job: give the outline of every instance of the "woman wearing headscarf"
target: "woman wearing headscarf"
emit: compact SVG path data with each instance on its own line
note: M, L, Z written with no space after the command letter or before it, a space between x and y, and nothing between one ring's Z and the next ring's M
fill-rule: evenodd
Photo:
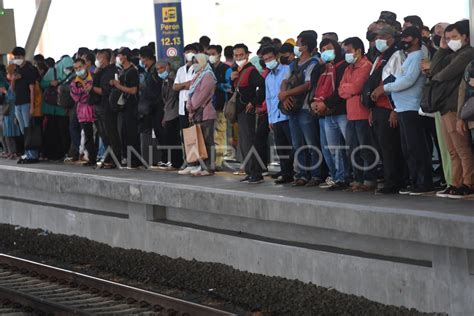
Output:
M19 126L15 122L15 115L14 106L15 97L13 91L14 80L11 80L16 67L12 64L7 67L8 79L4 77L2 73L0 73L0 93L6 94L5 106L10 106L8 113L4 113L2 120L3 129L2 140L4 151L2 158L13 159L17 159L19 155L18 156L17 144L18 138L22 135Z
M189 92L189 98L186 106L189 113L189 118L192 123L200 125L203 135L206 148L209 157L201 163L201 167L192 173L193 176L209 176L214 174L214 162L210 160L216 156L211 152L214 148L214 126L217 115L212 103L217 81L211 67L208 62L208 56L204 54L198 54L193 58L194 63L195 77L192 82Z

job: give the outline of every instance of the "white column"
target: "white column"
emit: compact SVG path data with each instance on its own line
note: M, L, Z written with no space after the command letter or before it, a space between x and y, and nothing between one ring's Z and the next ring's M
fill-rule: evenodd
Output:
M474 0L468 0L469 2L469 7L470 25L470 37L471 45L474 45Z
M35 51L40 39L43 29L44 25L46 21L51 3L52 0L41 0L39 4L33 24L25 46L26 54L26 60L32 60Z

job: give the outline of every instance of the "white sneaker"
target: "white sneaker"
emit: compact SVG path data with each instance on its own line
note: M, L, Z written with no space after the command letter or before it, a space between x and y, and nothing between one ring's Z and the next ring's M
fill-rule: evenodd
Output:
M194 177L202 177L211 176L215 174L213 173L212 173L207 170L203 170L193 174Z
M191 175L193 175L193 176L200 173L202 171L203 171L201 167L202 166L199 166L195 167L195 169L191 171Z
M190 175L192 171L193 171L198 167L194 166L189 166L184 169L178 172L179 175Z
M331 177L327 177L324 183L320 184L319 187L323 189L326 189L331 187L335 185L335 183Z

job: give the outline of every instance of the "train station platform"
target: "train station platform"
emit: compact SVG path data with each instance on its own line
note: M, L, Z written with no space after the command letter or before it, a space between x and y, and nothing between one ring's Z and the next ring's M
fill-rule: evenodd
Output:
M226 264L245 271L300 280L358 295L386 304L411 307L428 312L445 312L451 315L474 315L474 201L455 201L433 197L381 196L365 193L327 192L318 188L294 188L290 186L274 186L272 180L257 186L238 183L239 178L228 174L203 178L194 178L160 171L128 170L95 170L79 166L43 163L29 166L18 166L15 162L2 160L0 164L0 222L32 228L40 228L56 233L80 236L119 247L139 249L173 257Z

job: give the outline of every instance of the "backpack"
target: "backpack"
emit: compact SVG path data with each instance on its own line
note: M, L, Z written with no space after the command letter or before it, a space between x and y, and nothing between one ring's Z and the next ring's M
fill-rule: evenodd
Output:
M129 100L129 99L138 97L136 96L138 95L133 95L133 96L126 93L124 93L120 90L114 87L113 87L110 92L109 99L111 110L118 113L124 111ZM132 66L123 73L124 75L124 81L126 82L127 75L130 70L135 69L137 69L133 66Z
M287 80L287 90L289 90L302 85L305 83L305 71L308 67L316 62L317 63L316 59L311 58L306 62L304 66L301 67L298 63L298 59L293 62L293 67L291 71L290 76ZM309 93L304 93L293 97L294 101L294 107L290 110L285 109L282 102L279 102L278 108L282 113L286 115L290 115L299 111L303 106L305 100L308 94Z

